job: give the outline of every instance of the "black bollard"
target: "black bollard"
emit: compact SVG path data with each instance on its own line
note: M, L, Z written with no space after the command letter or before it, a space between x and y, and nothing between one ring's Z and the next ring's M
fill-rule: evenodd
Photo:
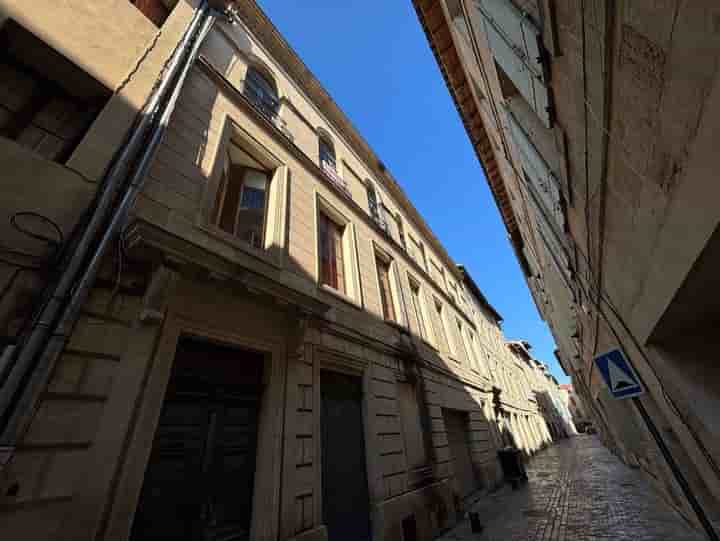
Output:
M483 527L480 521L479 512L469 512L469 516L471 525L471 531L474 533L482 533Z

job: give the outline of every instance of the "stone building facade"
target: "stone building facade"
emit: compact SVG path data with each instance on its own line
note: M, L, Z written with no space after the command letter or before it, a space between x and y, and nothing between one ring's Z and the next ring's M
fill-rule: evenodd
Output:
M583 432L585 428L591 424L591 419L586 412L583 404L575 392L572 384L560 384L560 394L563 401L567 406L571 416L573 423L578 431Z
M628 463L643 469L671 504L709 533L720 517L720 470L717 459L720 437L716 420L719 380L713 353L717 340L717 255L720 244L715 132L720 104L717 64L720 53L718 26L720 7L712 2L605 1L559 2L544 0L413 0L416 11L485 173L531 293L558 346L557 356L607 445ZM638 400L613 400L592 363L597 354L620 348L639 376L646 391Z
M223 3L194 0L74 0L69 2L4 0L0 5L0 136L1 192L0 257L0 530L4 538L33 541L149 539L190 534L207 539L429 539L454 523L464 503L503 482L496 455L506 429L528 454L552 440L532 395L533 383L515 384L531 365L515 358L503 336L498 315L463 268L458 268L376 155L254 2Z

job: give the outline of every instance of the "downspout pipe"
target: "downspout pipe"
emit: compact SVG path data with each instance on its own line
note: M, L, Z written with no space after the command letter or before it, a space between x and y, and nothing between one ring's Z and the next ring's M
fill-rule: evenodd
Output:
M166 67L165 72L142 111L138 122L130 137L104 178L95 209L57 285L35 322L0 391L0 415L7 420L0 436L0 468L9 459L14 449L18 434L39 389L46 383L58 357L65 347L81 309L97 276L103 257L123 225L144 182L145 175L162 140L186 78L193 65L203 40L211 28L217 14L208 8L204 0L195 13ZM123 174L128 164L139 150L141 153L127 182ZM118 204L113 205L122 186L126 186Z

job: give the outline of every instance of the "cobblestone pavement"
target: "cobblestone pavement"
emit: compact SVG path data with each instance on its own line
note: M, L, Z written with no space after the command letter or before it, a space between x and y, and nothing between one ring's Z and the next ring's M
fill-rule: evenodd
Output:
M596 436L581 435L561 442L537 455L527 464L529 483L515 492L506 487L483 498L472 507L478 512L485 529L482 534L473 534L467 519L440 538L441 541L458 540L489 541L586 541L609 540L656 541L702 541L705 537L688 526L676 511L667 505L638 472L627 467L604 448Z

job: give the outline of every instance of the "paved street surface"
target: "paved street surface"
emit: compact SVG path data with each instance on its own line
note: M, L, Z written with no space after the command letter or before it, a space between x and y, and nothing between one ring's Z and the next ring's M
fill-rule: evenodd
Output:
M446 534L439 540L508 541L591 541L602 540L663 541L701 541L706 538L690 528L679 515L660 498L639 473L627 467L601 445L597 437L581 435L561 442L537 455L528 464L529 483L515 492L506 487L495 493L483 498L472 508L478 511L485 529L481 535L472 533L467 519Z

